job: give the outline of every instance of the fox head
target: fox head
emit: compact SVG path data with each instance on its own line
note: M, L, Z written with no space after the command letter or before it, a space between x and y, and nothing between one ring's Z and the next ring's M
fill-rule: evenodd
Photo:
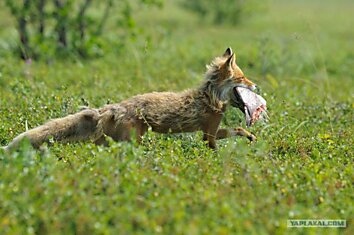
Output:
M207 69L206 78L208 82L212 83L214 87L219 95L219 99L226 100L230 97L230 93L234 87L242 87L247 88L251 90L256 90L256 84L251 81L245 76L243 72L236 63L236 57L235 53L233 53L231 48L227 48L223 55L215 58L210 65L207 65Z

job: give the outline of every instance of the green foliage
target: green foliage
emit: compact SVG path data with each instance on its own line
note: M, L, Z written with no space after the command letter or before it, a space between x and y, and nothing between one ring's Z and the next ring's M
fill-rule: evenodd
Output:
M7 11L0 10L4 23L0 23L0 145L4 146L27 127L32 128L52 118L60 117L75 112L82 105L97 107L122 100L136 94L153 91L178 91L198 86L203 78L205 66L213 56L220 55L228 45L237 53L237 62L248 78L257 83L267 101L271 120L267 123L259 123L249 129L259 138L253 145L241 137L218 141L219 150L215 152L207 148L200 133L161 135L149 132L144 137L143 144L110 142L110 147L95 146L91 143L57 144L35 151L25 142L15 154L4 153L0 148L0 234L247 234L353 234L353 119L354 55L352 42L347 38L354 38L351 21L353 1L317 1L276 1L268 12L232 29L227 26L200 25L198 20L169 0L163 9L142 8L133 16L135 28L125 47L117 49L115 42L117 33L114 27L105 30L110 50L102 57L90 60L55 60L48 63L41 61L26 63L13 56L7 43L17 38ZM290 219L347 219L347 229L323 228L287 228L286 221ZM229 109L222 124L225 127L245 126L243 114L235 109Z
M36 59L41 58L47 60L55 56L66 58L68 57L75 57L84 58L102 56L104 52L103 46L105 39L103 35L106 25L115 21L117 21L113 28L117 29L121 28L125 34L129 34L135 27L133 13L137 5L162 6L162 0L147 0L128 1L128 0L116 2L112 0L99 1L85 0L55 0L51 1L43 0L6 0L5 4L18 23L17 27L19 35L19 47L16 48L23 59Z
M226 0L220 1L214 0L210 1L198 0L186 0L181 3L185 8L194 12L200 16L202 20L210 19L215 24L230 24L234 25L239 23L242 19L249 17L253 13L258 12L265 9L266 1L244 0Z

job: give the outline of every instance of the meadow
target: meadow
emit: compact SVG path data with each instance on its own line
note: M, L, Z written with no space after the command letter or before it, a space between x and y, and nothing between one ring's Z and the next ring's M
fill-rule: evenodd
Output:
M54 143L38 152L25 143L14 154L0 152L0 234L354 234L353 146L354 124L354 42L353 17L354 1L333 1L274 1L269 2L266 11L244 18L238 26L206 24L193 14L183 9L174 1L166 1L162 9L142 8L134 16L139 29L137 36L124 41L124 46L119 46L117 32L107 28L105 56L85 60L75 59L23 62L13 55L10 49L17 39L15 23L5 8L0 9L0 146L4 146L26 128L38 126L47 120L76 112L82 104L97 107L116 102L137 94L154 91L179 91L198 86L203 78L206 64L214 57L222 54L229 45L237 53L237 62L247 76L260 87L260 94L267 100L270 119L268 123L258 123L249 130L259 138L254 144L237 137L219 141L217 151L210 150L202 140L202 133L167 135L147 133L142 144L111 141L108 147L96 146L91 143L62 144ZM287 228L287 219L347 219L347 228ZM221 126L246 126L243 115L239 110L229 108Z

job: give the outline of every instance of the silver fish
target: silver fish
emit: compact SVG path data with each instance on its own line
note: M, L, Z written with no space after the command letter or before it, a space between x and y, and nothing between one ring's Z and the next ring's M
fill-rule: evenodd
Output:
M266 103L265 99L261 96L255 93L249 89L241 87L235 87L233 90L233 94L231 97L231 105L238 108L245 114L246 122L246 126L249 127L255 123L257 121L261 119L268 119Z

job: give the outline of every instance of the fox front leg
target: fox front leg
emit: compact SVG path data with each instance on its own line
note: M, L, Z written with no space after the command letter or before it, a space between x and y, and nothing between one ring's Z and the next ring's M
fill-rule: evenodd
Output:
M223 139L228 138L234 136L243 136L247 138L251 141L255 141L256 140L256 136L255 136L251 133L240 127L236 127L238 128L230 128L228 129L222 128L218 130L216 135L216 139Z

